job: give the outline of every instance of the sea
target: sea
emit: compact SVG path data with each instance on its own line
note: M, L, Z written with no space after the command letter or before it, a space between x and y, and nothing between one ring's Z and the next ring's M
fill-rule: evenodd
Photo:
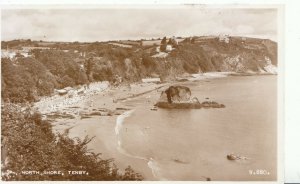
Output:
M214 101L225 105L225 108L197 109L160 109L156 110L151 109L160 96L161 91L154 91L146 95L122 102L127 106L133 108L118 117L115 131L118 138L118 150L123 154L129 157L146 160L147 165L152 171L153 177L157 180L188 181L210 180L217 181L272 181L277 180L277 75L261 75L259 76L233 76L221 78L184 82L179 84L190 88L193 96L198 98L200 102L207 101ZM227 160L227 154L233 154L242 158L237 160Z

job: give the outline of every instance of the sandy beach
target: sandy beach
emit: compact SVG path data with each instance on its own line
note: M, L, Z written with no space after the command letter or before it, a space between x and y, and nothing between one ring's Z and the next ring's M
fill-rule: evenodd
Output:
M124 113L130 110L133 107L123 105L122 102L142 95L146 95L154 90L155 92L167 84L140 83L120 86L115 88L102 84L98 89L84 93L80 96L66 97L62 97L58 95L46 98L42 101L34 105L44 116L44 117L52 120L53 129L55 133L64 133L67 129L69 133L69 137L73 138L77 137L84 140L85 136L94 137L87 147L93 152L102 154L102 158L106 159L113 158L116 165L123 171L126 167L130 165L146 179L149 180L155 180L151 170L148 166L148 161L146 160L133 158L128 156L122 151L118 145L118 137L116 133L117 119Z
M151 168L151 160L137 157L130 155L123 150L118 139L119 137L117 130L123 122L122 116L135 107L129 105L125 105L124 102L135 99L138 97L145 99L146 104L150 110L151 109L159 97L162 90L172 83L164 83L160 84L150 83L138 83L123 85L116 87L112 87L105 83L99 83L91 90L87 90L84 94L70 97L67 95L62 96L56 95L50 97L46 97L39 102L35 104L35 108L41 112L45 119L50 119L55 133L63 133L68 130L69 137L73 138L77 137L83 139L87 136L94 139L87 145L90 151L101 154L104 159L113 158L117 167L123 170L130 165L135 171L140 173L147 180L157 180L155 174ZM201 80L206 79L206 77L200 78L199 77L191 80ZM175 81L173 84L179 83ZM81 87L78 91L82 91ZM100 114L94 112L100 112Z
M236 90L237 84L241 84L237 76L229 78L224 72L219 75L212 73L203 75L197 75L187 81L158 84L148 83L125 85L116 88L110 87L100 88L92 93L84 94L77 103L61 106L54 112L50 106L41 106L51 108L41 108L41 112L48 118L52 118L53 132L62 133L68 130L71 138L78 137L82 139L86 136L95 138L87 145L91 152L100 153L104 159L113 158L117 167L123 170L129 165L143 176L145 180L205 180L210 177L221 180L227 179L226 173L218 174L219 163L228 164L224 159L227 153L238 151L240 144L235 143L236 137L229 137L223 130L227 125L220 122L226 120L235 122L231 114L236 113L238 109L245 108L241 99L231 102L233 97L227 94L226 90ZM226 105L233 105L220 110L190 111L185 115L186 111L176 111L175 114L164 110L152 111L153 106L159 98L161 91L171 84L182 84L191 87L196 95L200 101L204 101L206 97L222 102ZM254 98L248 95L250 86L259 84L257 79L249 77L239 77L243 80L249 81L245 90L240 93L250 100ZM247 115L242 112L241 117L236 117L236 121L244 121L245 125L241 124L237 125L237 129L231 127L233 133L239 135L235 132L245 128L248 129L251 122L242 118ZM232 149L224 146L219 147L224 151L217 151L212 145L222 145L223 138L229 138L229 145L235 145ZM231 177L232 180L243 180L248 175L245 170L238 178ZM260 118L258 122L266 120L272 122L269 117L254 115ZM229 170L235 171L235 164L229 163ZM247 137L244 142L253 146L255 142L249 141ZM249 154L243 149L239 151L252 157L252 149ZM264 134L255 141L262 141L266 138ZM224 91L217 91L218 86L224 86ZM229 82L234 79L238 81L236 85L234 81L229 88ZM186 152L190 149L189 144L196 149L191 152ZM238 163L238 168L244 170L246 167ZM252 176L246 180L255 180L258 178ZM202 167L197 168L203 164L210 170L206 170ZM188 126L183 125L185 121L190 121ZM167 113L170 119L163 119ZM262 161L261 165L271 165ZM194 138L200 135L197 129L202 132L200 137ZM198 122L201 118L207 122ZM214 155L218 159L214 159L209 154ZM209 139L209 144L202 142ZM204 151L203 146L210 149ZM274 135L269 133L271 140ZM256 134L254 130L247 130ZM200 126L205 126L206 131ZM191 138L195 141L188 142ZM185 117L191 120L181 119ZM275 170L270 166L269 170ZM193 162L191 157L196 158ZM208 138L214 135L215 138ZM198 155L195 154L200 151Z

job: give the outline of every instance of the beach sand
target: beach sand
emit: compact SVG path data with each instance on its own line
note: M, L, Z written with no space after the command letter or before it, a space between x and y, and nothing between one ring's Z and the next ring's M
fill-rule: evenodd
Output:
M122 104L122 101L126 101L128 99L132 99L137 96L147 96L147 94L153 92L157 93L158 88L159 89L167 84L135 84L130 86L121 86L117 88L112 88L104 90L94 95L87 96L77 103L67 106L62 107L57 111L66 112L73 115L75 119L61 118L57 118L52 122L54 133L62 133L68 130L70 139L76 137L83 139L87 136L90 138L94 137L92 141L87 145L89 150L96 153L101 153L101 158L106 159L113 158L116 165L122 171L130 165L135 171L139 173L147 180L156 180L153 176L152 171L148 166L148 161L143 159L139 159L128 156L126 154L118 145L118 136L116 133L117 118L123 113L133 108ZM118 114L114 114L110 116L91 116L88 118L82 118L79 113L83 111L90 112L99 108L113 111L117 108L121 108L125 110L118 111ZM50 109L43 108L43 114L47 114L53 111Z
M114 158L114 162L121 171L124 171L125 168L130 165L135 171L139 173L148 180L154 180L151 169L147 165L147 161L133 158L127 156L121 153L118 149L118 139L115 133L116 120L116 116L105 116L101 117L93 117L85 119L71 120L60 121L56 122L53 128L55 132L56 131L62 132L70 127L69 133L69 137L72 138L79 137L77 138L84 139L86 135L90 138L94 137L92 141L88 145L89 150L95 153L101 153L101 158L106 159Z

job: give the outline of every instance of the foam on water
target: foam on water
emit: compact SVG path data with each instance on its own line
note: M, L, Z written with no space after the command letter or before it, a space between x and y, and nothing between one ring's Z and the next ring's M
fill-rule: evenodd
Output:
M152 170L152 174L154 177L159 179L160 180L165 181L168 180L159 174L160 172L161 174L160 170L161 170L158 165L156 161L152 158L150 158L147 164L148 164L148 167Z
M118 142L118 146L117 150L121 153L129 157L130 157L147 161L147 164L148 166L151 170L154 177L160 180L168 180L158 175L160 169L158 166L156 161L152 158L147 158L135 155L133 155L129 153L124 149L122 148L122 144L121 139L119 135L123 125L125 118L130 117L130 115L136 110L129 110L131 111L127 111L117 117L115 129L115 132L117 136Z
M135 110L129 110L131 111L127 111L117 117L116 123L115 130L116 135L119 136L120 131L122 128L123 123L125 118L129 117L134 111Z

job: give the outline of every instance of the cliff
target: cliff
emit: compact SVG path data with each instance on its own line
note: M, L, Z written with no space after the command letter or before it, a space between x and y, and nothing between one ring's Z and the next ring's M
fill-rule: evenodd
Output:
M221 39L220 37L195 37L191 39L182 39L173 46L169 45L167 49L162 52L159 45L160 40L154 40L157 42L148 45L146 40L144 44L139 44L140 41L133 41L129 42L119 41L113 44L109 42L80 43L76 42L70 43L57 43L45 46L50 49L33 49L25 56L21 54L16 54L15 58L1 58L2 72L2 99L10 99L12 102L31 101L38 99L38 96L46 96L53 93L54 89L61 89L66 87L80 85L100 81L109 81L115 85L125 82L140 82L141 79L150 77L159 78L163 81L174 80L178 77L190 74L209 72L232 72L258 74L277 74L277 43L270 40L241 37L226 37ZM7 48L11 45L11 51L26 52L20 48L26 46L33 46L41 42L30 42L25 44L15 40L10 42L2 42L2 48Z
M216 38L206 40L197 42L197 40L194 44L188 43L179 44L179 48L170 53L169 60L176 60L177 64L181 63L184 70L189 73L206 72L216 71L225 72L270 72L270 66L276 67L277 63L277 43L269 40L256 39L252 38L244 38L234 37L229 39L228 43L221 41Z
M160 52L156 44L148 46L133 46L131 49L118 47L108 53L111 55L102 54L100 59L94 59L94 63L105 73L117 74L126 80L133 81L139 81L143 78L148 77L159 77L163 80L169 80L187 73L220 72L258 73L257 74L265 73L277 74L277 43L270 40L252 38L230 37L227 43L221 40L217 37L207 39L199 39L193 42L183 41L170 51Z

